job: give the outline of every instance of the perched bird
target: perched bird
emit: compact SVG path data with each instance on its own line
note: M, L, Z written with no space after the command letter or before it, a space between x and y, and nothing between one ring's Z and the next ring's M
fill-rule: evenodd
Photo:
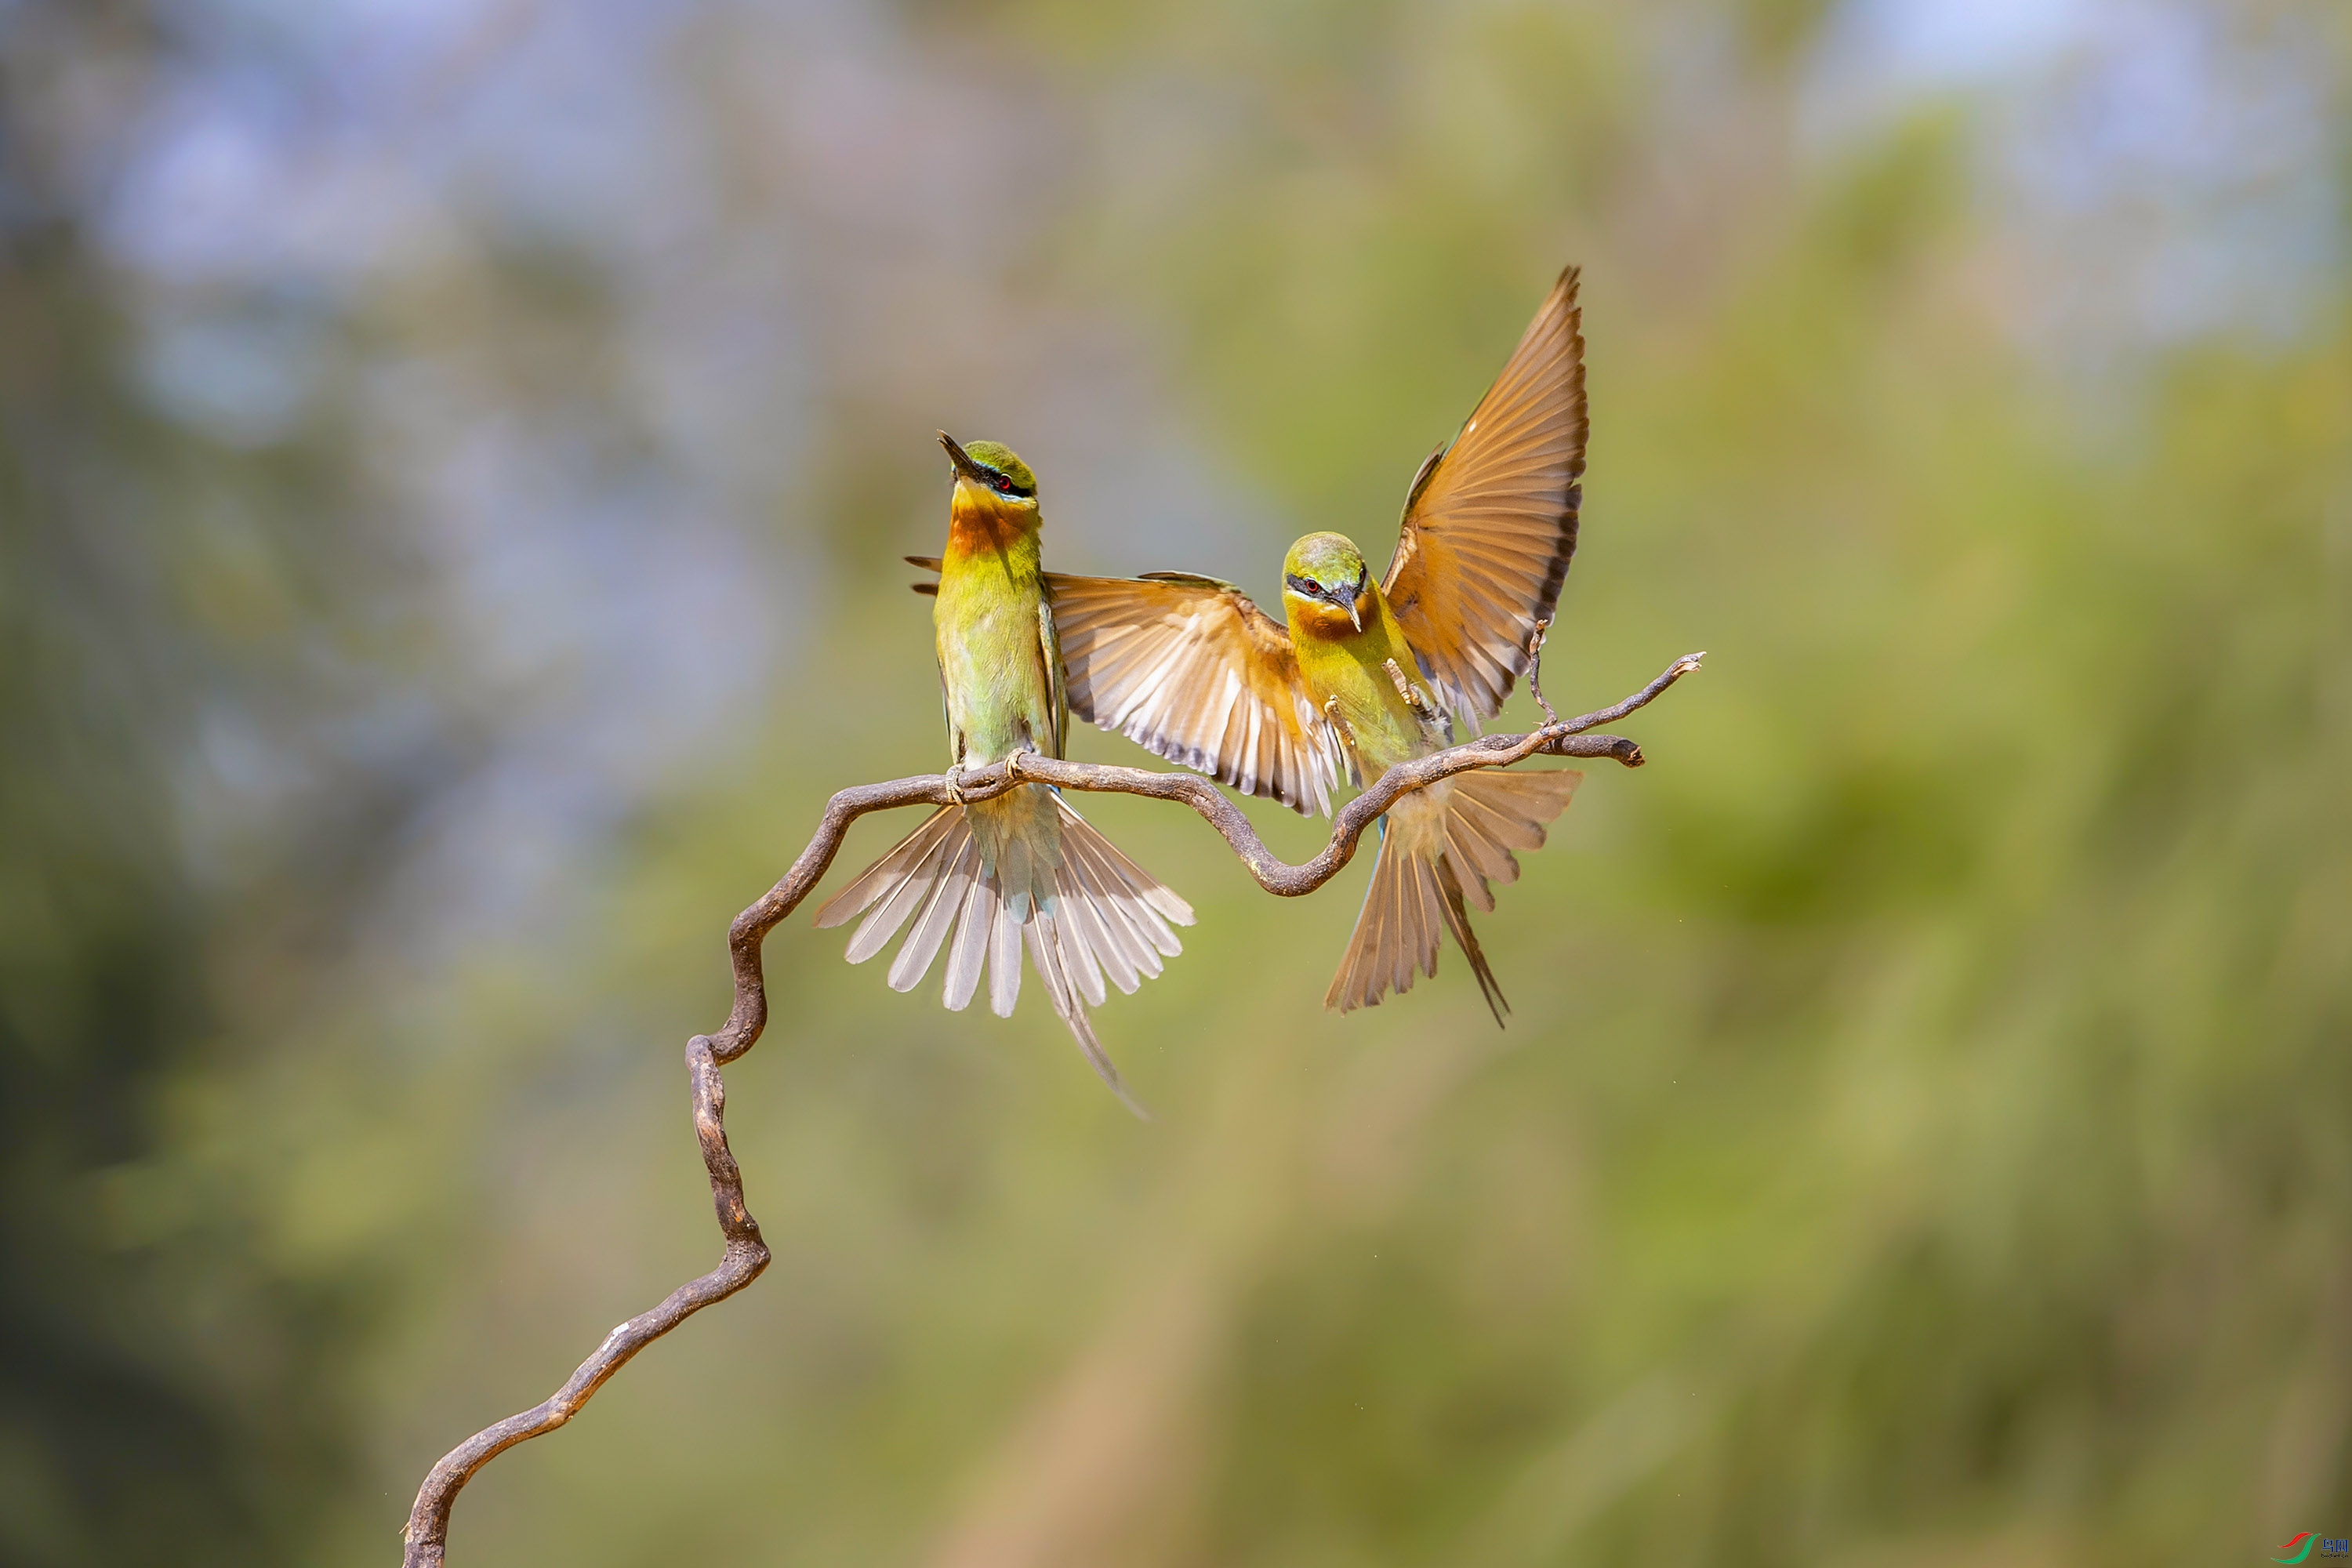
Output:
M1113 847L1050 786L1024 784L991 799L947 805L818 911L821 928L866 915L846 952L853 963L871 958L913 921L887 974L894 990L912 990L945 948L944 1003L957 1011L969 1005L986 967L992 1009L1009 1016L1020 990L1024 946L1054 1005L1102 1079L1141 1115L1089 1023L1086 1005L1105 1000L1104 974L1129 994L1181 948L1169 923L1192 924L1191 906ZM1005 446L979 440L965 447L940 433L953 468L950 531L944 559L911 558L938 571L934 618L950 752L950 793L963 772L1024 752L1062 757L1070 713L1055 616L1043 588L1037 485L1030 468Z
M1337 532L1300 538L1284 560L1284 625L1277 625L1233 584L1166 572L1131 580L1047 575L1075 713L1249 794L1269 795L1304 813L1331 811L1330 789L1341 769L1358 784L1452 743L1454 717L1472 728L1495 714L1530 660L1534 630L1551 617L1576 542L1587 427L1576 268L1563 272L1502 372L1454 439L1425 460L1408 490L1400 541L1385 575L1375 584L1358 545ZM1517 879L1513 849L1536 849L1581 778L1580 772L1469 772L1403 797L1388 814L1366 900L1325 1005L1343 1012L1412 988L1417 971L1434 976L1443 932L1460 944L1499 1024L1508 1008L1465 913L1495 908L1489 882Z

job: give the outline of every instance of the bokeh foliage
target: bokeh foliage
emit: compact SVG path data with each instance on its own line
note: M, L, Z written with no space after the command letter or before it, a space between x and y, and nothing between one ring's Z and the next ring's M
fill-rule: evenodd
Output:
M0 1550L29 1563L153 1561L148 1520L191 1560L380 1561L423 1467L465 1431L541 1396L590 1344L712 1253L674 1045L724 1014L723 923L782 868L831 787L938 765L925 609L890 563L937 533L932 426L1011 441L1042 474L1050 552L1080 569L1195 568L1265 589L1293 533L1338 526L1380 552L1413 464L1461 418L1561 259L1583 262L1595 427L1584 534L1547 668L1561 704L1597 705L1701 647L1708 668L1634 723L1653 764L1598 776L1482 931L1517 1016L1497 1036L1459 971L1344 1022L1317 1009L1360 876L1300 905L1265 900L1178 813L1107 798L1084 809L1201 909L1185 957L1100 1026L1161 1121L1139 1129L1092 1082L1034 995L1011 1025L895 995L798 921L770 942L777 1025L731 1077L730 1121L777 1263L754 1289L633 1364L579 1423L500 1459L458 1506L460 1561L1034 1563L2193 1563L2246 1560L2297 1529L2352 1529L2352 371L2337 231L2253 229L2286 307L2036 314L2046 300L2126 292L2146 204L2031 200L2098 52L1996 87L1922 88L1824 131L1826 74L1864 6L1202 5L1168 12L1039 2L970 9L695 8L625 70L677 88L634 133L678 141L721 194L673 278L625 203L551 217L460 205L464 236L331 296L232 305L309 314L325 349L297 421L259 439L175 422L132 373L139 331L187 299L91 242L69 182L8 238L8 750L5 781L8 1357ZM515 745L625 696L585 658L509 673L463 608L485 571L560 645L576 582L451 558L406 474L488 427L519 429L598 505L675 475L728 474L772 640L721 714L571 827L548 893L407 874ZM766 353L800 368L738 409L747 459L633 382L630 356L696 329L684 304L730 262L798 280ZM2344 24L2331 8L2141 6L2111 25L2182 25L2214 77L2320 118L2303 161L2341 159ZM167 73L194 58L271 58L268 7L105 37L22 6L0 41L21 69L56 47ZM221 710L269 715L268 810L198 765ZM554 525L563 553L690 544L650 503ZM2249 220L2227 181L2158 215L2189 232ZM609 635L635 660L712 610L693 601ZM513 33L489 28L457 95L501 93ZM27 89L20 148L79 120ZM562 816L598 754L525 793ZM401 375L427 387L411 426L378 416ZM2205 134L2155 98L2140 141ZM1259 812L1275 842L1304 854L1314 827Z

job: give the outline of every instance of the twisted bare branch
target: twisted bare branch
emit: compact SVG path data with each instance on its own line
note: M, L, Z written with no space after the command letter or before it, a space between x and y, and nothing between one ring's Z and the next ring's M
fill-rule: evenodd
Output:
M404 1531L404 1568L441 1568L456 1496L482 1467L510 1446L562 1426L629 1359L696 1312L743 1289L765 1268L771 1257L744 1198L741 1172L730 1149L723 1122L725 1086L719 1068L751 1050L768 1021L761 949L766 934L793 912L821 880L855 821L869 813L910 805L951 804L946 777L924 775L844 789L829 799L816 832L781 880L736 918L729 930L735 996L730 1016L716 1036L693 1036L686 1048L694 1121L722 1237L722 1256L713 1270L677 1288L656 1307L614 1327L558 1391L542 1403L480 1431L442 1458L425 1478ZM1315 858L1295 867L1274 856L1234 802L1204 777L1021 754L959 775L957 792L964 802L989 798L1026 781L1070 790L1135 795L1188 805L1222 836L1263 888L1280 896L1297 897L1316 890L1349 862L1364 830L1405 795L1461 773L1509 765L1538 754L1612 759L1631 768L1646 761L1638 745L1628 738L1590 732L1644 706L1700 665L1703 653L1680 658L1642 689L1612 706L1562 722L1554 718L1525 735L1489 735L1391 769L1337 814L1328 843Z

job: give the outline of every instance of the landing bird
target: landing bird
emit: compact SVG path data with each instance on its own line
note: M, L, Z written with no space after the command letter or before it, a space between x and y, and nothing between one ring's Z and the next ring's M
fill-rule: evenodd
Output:
M1277 625L1234 584L1201 575L1160 572L1130 580L1047 575L1074 713L1249 794L1268 795L1305 814L1331 812L1330 790L1342 768L1356 784L1452 744L1454 718L1471 728L1495 714L1530 660L1536 627L1549 621L1575 546L1587 430L1576 268L1563 272L1500 374L1454 441L1430 455L1411 483L1395 554L1377 584L1358 545L1340 533L1311 533L1294 543L1284 563L1285 625ZM1402 798L1387 815L1367 898L1325 1005L1342 1013L1412 987L1417 971L1434 976L1443 931L1460 944L1499 1025L1508 1008L1467 920L1465 905L1493 910L1491 881L1510 883L1519 872L1510 850L1538 848L1583 775L1557 772L1465 773Z
M866 915L846 951L852 963L872 958L913 920L887 978L894 990L912 990L945 948L944 1002L950 1010L967 1006L986 967L991 1006L1001 1016L1012 1014L1021 984L1024 946L1052 1004L1097 1071L1129 1108L1143 1115L1092 1029L1086 1005L1105 1001L1104 974L1129 994L1182 949L1169 923L1192 924L1191 906L1114 847L1048 785L1024 784L991 799L947 805L835 897L816 915L822 928ZM938 571L934 619L950 750L950 795L958 795L961 773L1022 752L1063 757L1070 710L1055 615L1043 588L1037 485L1032 470L1007 447L978 440L964 447L942 432L938 436L953 466L950 524L945 558L909 558Z

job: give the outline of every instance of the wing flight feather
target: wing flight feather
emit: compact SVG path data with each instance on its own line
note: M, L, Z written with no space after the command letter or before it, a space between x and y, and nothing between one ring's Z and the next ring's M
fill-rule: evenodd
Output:
M1575 547L1588 426L1576 268L1565 269L1502 372L1452 445L1423 465L1406 502L1402 538L1381 586L1421 664L1456 714L1472 722L1494 716L1528 663L1527 647L1536 621L1551 616Z
M1339 758L1328 730L1305 694L1286 631L1233 584L1184 574L1152 574L1135 580L1046 574L1045 582L1064 662L1070 712L1250 795L1270 797L1303 814L1328 813Z

